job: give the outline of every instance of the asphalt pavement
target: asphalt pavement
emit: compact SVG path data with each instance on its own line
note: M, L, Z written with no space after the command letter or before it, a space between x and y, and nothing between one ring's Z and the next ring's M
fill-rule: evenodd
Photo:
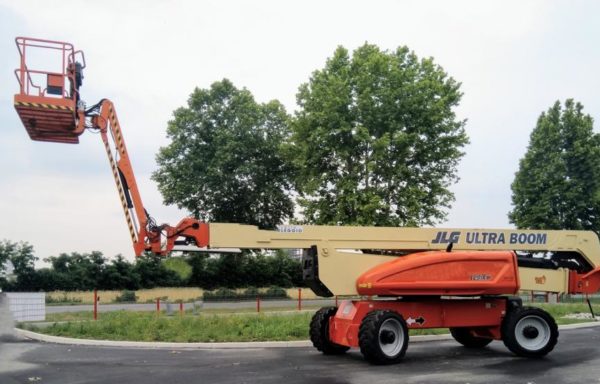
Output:
M553 352L543 359L530 359L515 357L498 340L481 350L465 349L452 340L411 343L404 359L400 364L389 366L372 366L364 361L359 351L353 350L342 356L324 356L311 347L208 350L118 348L110 347L65 345L33 341L11 340L0 341L0 384L28 383L66 384L75 383L125 383L138 384L161 383L275 383L280 384L309 383L314 384L395 383L520 383L527 384L600 383L600 327L560 330L559 343Z

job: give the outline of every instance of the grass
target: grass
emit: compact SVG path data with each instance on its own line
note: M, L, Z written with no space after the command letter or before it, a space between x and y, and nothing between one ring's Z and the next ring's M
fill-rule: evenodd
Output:
M293 313L288 315L248 314L226 315L184 316L177 316L169 317L152 313L117 311L103 314L101 321L89 321L58 323L39 330L33 326L35 330L51 335L108 340L199 342L263 341L274 340L290 341L295 340L306 340L308 336L308 325L313 314L308 312ZM33 325L24 325L29 330Z
M199 288L189 288L164 288L144 289L135 291L135 294L138 298L138 302L152 302L158 297L168 297L169 300L174 301L182 300L186 302L195 300L203 295L203 290ZM53 305L76 304L93 304L93 290L89 291L55 291L45 293ZM115 302L115 299L122 294L123 290L117 290L113 291L98 291L101 303L108 303Z
M577 313L584 313L588 314L590 313L588 305L583 303L572 303L550 304L537 304L531 304L531 306L542 308L551 314L555 319L558 324L569 324L587 322L591 321L591 319L575 319L565 318L566 315ZM600 304L591 304L595 315L600 315ZM524 303L524 305L530 305L525 303Z
M314 312L310 311L294 312L287 308L285 313L277 312L278 308L265 309L262 313L232 313L228 310L202 310L200 316L193 316L189 310L183 315L166 316L162 312L159 316L154 312L140 312L122 311L99 313L99 321L92 321L92 311L50 314L46 317L49 322L59 322L39 330L34 324L20 325L27 329L32 329L49 335L110 340L151 341L198 342L265 341L279 340L283 341L300 340L307 340L310 320ZM550 313L556 320L558 324L580 323L590 321L583 319L570 319L563 316L574 313L590 313L587 304L535 304ZM447 329L424 329L420 330L410 330L410 335L427 335L448 333ZM594 305L594 313L600 313L600 305Z

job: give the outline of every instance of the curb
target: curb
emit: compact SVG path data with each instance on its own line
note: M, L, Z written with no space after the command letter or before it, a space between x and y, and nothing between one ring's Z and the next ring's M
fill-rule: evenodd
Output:
M92 346L120 347L127 348L154 349L213 350L226 349L251 349L274 348L289 348L312 347L311 341L279 341L257 342L217 342L213 343L199 342L190 343L174 342L145 342L80 339L46 335L26 330L15 328L17 335L32 340L50 343L71 345ZM442 334L440 335L423 335L410 337L410 343L429 342L435 341L452 340L451 334ZM564 330L596 327L600 326L600 322L590 322L588 323L582 323L563 325L559 326L559 330Z

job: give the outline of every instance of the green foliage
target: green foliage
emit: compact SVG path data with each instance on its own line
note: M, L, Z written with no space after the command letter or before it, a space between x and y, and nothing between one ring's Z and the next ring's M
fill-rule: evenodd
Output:
M254 287L250 287L245 290L244 289L243 295L245 295L247 297L258 297L260 294L260 292L258 288Z
M125 290L121 293L122 294L115 298L115 302L137 302L138 298L135 294L135 291Z
M192 272L192 268L184 259L171 257L164 260L163 259L163 263L166 269L173 271L177 274L182 281L186 281L191 276Z
M251 287L241 292L226 288L220 288L215 291L205 291L203 294L203 301L232 301L254 300L258 297L265 300L272 299L289 299L286 290L280 287L272 286L267 289L262 291L255 287Z
M182 282L177 273L172 270L167 269L163 263L161 257L153 254L146 254L136 259L135 268L140 277L140 288L167 287L174 287L182 285Z
M194 317L190 316L176 317L157 316L153 313L144 313L120 311L103 313L98 321L89 321L56 323L48 327L41 328L37 331L47 334L80 338L113 340L150 341L198 342L266 341L271 340L304 340L308 338L309 322L313 314L309 312L281 315L217 315Z
M207 291L203 292L203 301L225 301L237 299L239 295L238 295L236 291L228 288L220 288L213 292Z
M53 271L60 282L61 287L56 287L55 289L73 290L82 289L88 290L99 286L105 266L106 261L101 252L96 251L88 254L81 254L73 251L71 254L61 253L58 257L52 256L45 260L51 263Z
M81 298L70 297L66 293L60 298L55 298L51 295L47 295L45 296L45 300L46 304L62 304L60 305L69 304L78 304L82 302Z
M8 261L12 262L14 269L13 273L17 276L16 281L10 282L4 277L0 276L0 288L12 290L27 290L28 286L35 284L35 262L37 259L33 252L33 246L24 241L18 243L3 239L0 243L0 268Z
M15 264L16 281L10 282L0 278L0 288L7 290L35 291L76 290L88 291L95 288L101 290L124 290L133 291L143 288L189 286L194 286L206 289L225 288L242 288L252 286L268 286L272 285L284 287L302 286L302 273L300 261L290 258L283 250L271 255L255 253L226 254L212 258L205 254L193 254L178 258L165 259L155 255L145 255L136 259L134 263L129 262L120 255L109 261L100 252L82 253L73 252L69 254L65 253L45 259L51 264L49 268L34 269L34 262L36 258L30 244L5 241L0 244L0 257L4 260L12 260Z
M188 282L189 286L196 286L206 289L214 289L218 287L241 288L250 286L259 287L274 285L282 287L303 286L301 262L290 257L283 251L279 251L272 255L267 255L259 253L224 254L217 257L210 257L204 254L195 254L188 257L188 262L192 267L192 273Z
M288 298L286 291L282 287L272 286L267 289L265 293L264 292L265 297L274 298Z
M457 120L453 109L461 100L460 85L430 58L420 60L405 46L393 52L383 51L373 45L366 44L356 50L351 57L345 48L339 47L322 70L315 71L308 82L300 87L297 98L300 107L293 124L293 136L287 152L294 162L297 173L296 187L301 196L299 200L305 219L309 223L343 225L378 225L399 226L432 224L446 216L445 210L454 198L448 187L457 180L456 166L463 154L460 149L469 141L464 130L464 121Z
M196 217L209 221L241 223L257 225L264 228L272 228L293 214L293 203L287 192L291 186L290 173L282 154L281 147L288 134L288 116L283 106L277 101L261 104L257 103L247 89L238 90L228 79L212 84L210 89L195 89L188 101L188 106L177 109L174 113L174 119L168 123L167 135L171 142L168 146L161 148L157 157L159 168L153 175L153 179L157 182L165 202L188 210Z
M530 137L530 142L525 156L521 159L519 169L512 184L512 200L514 208L509 214L509 220L519 228L593 230L600 234L600 135L593 132L593 122L592 117L583 113L583 106L570 99L565 102L563 109L558 101L546 112L542 113Z
M103 272L100 281L99 289L118 289L135 290L141 287L141 277L134 264L130 263L120 255L117 255L115 259L112 260L110 264L106 265Z

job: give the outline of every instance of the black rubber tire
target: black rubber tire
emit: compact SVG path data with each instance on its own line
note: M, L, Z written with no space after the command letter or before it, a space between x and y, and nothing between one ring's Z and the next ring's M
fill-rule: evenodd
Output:
M404 356L409 342L408 328L405 321L402 316L395 312L390 310L376 310L367 314L363 319L359 328L359 344L361 352L366 360L373 364L381 365L398 363ZM391 320L393 324L399 328L399 333L403 338L397 343L401 343L400 349L392 354L385 352L382 348L382 343L387 344L379 338L383 337L381 331L382 326L387 320Z
M310 325L310 338L315 348L324 354L329 355L338 355L346 352L351 348L343 345L336 344L330 341L329 336L329 319L334 316L337 310L337 307L323 307L316 312L313 316Z
M518 356L535 358L544 356L554 349L557 343L559 334L557 325L553 317L548 313L542 309L531 307L524 307L510 311L503 320L501 332L503 341L506 347ZM538 345L527 345L523 343L529 339L534 343L539 338ZM523 320L530 323L529 327L519 323ZM530 336L524 335L529 328Z
M457 328L450 328L450 332L453 338L462 345L467 348L482 348L486 346L491 343L494 339L474 336L471 333L471 328L459 327Z

